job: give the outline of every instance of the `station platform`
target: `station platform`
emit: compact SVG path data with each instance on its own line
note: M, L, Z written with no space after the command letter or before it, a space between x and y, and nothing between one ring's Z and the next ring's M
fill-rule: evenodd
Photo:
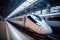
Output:
M1 36L0 34L0 40L60 40L53 35L44 35L38 34L34 32L34 33L30 31L32 30L29 30L18 25L11 22L5 21L0 21L0 32Z

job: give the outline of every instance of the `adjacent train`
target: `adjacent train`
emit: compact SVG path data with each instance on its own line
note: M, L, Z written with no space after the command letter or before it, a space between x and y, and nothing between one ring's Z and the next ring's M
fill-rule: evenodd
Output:
M48 24L47 26L47 24L42 17L38 16L39 15L30 14L26 16L24 15L25 16L21 16L9 19L8 20L21 26L22 24L22 26L32 30L33 31L39 34L48 35L46 34L51 34L52 32L52 30Z

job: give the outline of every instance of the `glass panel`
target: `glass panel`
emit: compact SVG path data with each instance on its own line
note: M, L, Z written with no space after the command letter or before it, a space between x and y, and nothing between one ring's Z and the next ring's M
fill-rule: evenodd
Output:
M30 5L31 5L31 3L26 1L26 3L25 1L23 5L22 3L22 6L26 7Z
M27 17L33 22L36 23L36 21L30 16Z
M35 15L37 18L36 19L40 21L42 21L42 20L39 16Z
M51 8L51 12L60 12L60 6L56 6Z
M26 1L33 2L38 1L36 0L28 0Z
M41 15L41 11L37 11L33 14L40 15Z
M43 9L45 10L42 10L42 14L45 15L43 14L47 14L47 9Z

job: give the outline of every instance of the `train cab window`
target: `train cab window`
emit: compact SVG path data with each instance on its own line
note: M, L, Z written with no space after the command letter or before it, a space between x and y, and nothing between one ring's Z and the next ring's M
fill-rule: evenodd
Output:
M32 22L36 23L36 22L31 16L27 16Z
M60 21L60 17L54 17L52 18L48 18L49 21Z
M35 15L37 18L36 19L40 21L42 21L42 20L39 16Z
M22 21L23 21L23 18L18 18L15 20Z

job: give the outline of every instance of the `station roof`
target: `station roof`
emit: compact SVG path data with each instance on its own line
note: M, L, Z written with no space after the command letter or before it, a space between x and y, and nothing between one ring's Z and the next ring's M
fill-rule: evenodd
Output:
M27 0L0 0L0 14L2 17L6 17L14 10L20 5ZM51 7L55 6L60 5L60 1L58 0L39 0L37 1L31 5L26 8L22 11L19 13L24 13L33 12L37 10L41 10L46 8L48 2L51 6Z

